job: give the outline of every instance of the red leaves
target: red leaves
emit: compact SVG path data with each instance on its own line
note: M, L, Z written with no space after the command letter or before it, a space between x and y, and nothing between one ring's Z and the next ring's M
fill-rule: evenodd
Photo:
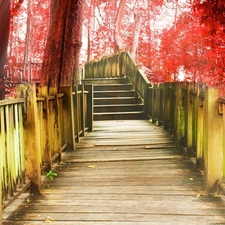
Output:
M12 0L11 12L11 16L16 16L17 15L20 8L24 1L25 0L17 0L19 1L14 0L13 2Z
M224 14L225 8L225 4L224 0L206 0L202 2L201 0L196 0L193 5L193 10L199 13L201 23L209 27L209 34L215 34L217 30L220 25L225 25L225 18Z
M32 61L31 65L42 62L43 58L48 29L48 25L50 9L49 8L50 0L29 0L29 2L26 0L11 0L11 19L7 61L6 67L4 75L11 78L6 80L6 82L17 83L21 81L25 82L34 79L36 80L38 75L40 80L41 75L41 71L39 66L34 69L32 65L29 69L27 64ZM38 68L39 72L35 69ZM30 70L32 72L27 72Z

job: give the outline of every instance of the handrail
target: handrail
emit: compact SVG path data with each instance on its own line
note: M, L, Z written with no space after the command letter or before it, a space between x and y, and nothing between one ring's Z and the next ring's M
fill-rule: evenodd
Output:
M15 99L11 99L1 100L0 102L0 106L10 105L23 103L26 101L22 98L17 98Z
M3 205L5 205L7 200L12 199L15 194L25 187L27 187L25 177L25 161L24 148L23 127L24 121L23 114L23 110L25 99L21 98L15 99L8 99L0 101L0 144L1 148L0 153L0 177L1 175L0 184L0 191L2 191Z

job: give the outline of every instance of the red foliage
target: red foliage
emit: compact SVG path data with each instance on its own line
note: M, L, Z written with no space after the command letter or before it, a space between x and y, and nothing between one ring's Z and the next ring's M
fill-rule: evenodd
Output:
M24 0L16 0L18 1L15 0L13 1L11 1L11 8L10 12L11 10L11 15L12 17L17 15L22 4L23 4Z
M7 59L4 71L4 73L6 84L6 91L13 93L12 88L16 84L20 82L35 81L39 81L41 76L41 64L43 60L44 51L47 34L48 30L49 14L50 10L49 8L50 0L15 0L11 2L11 12L10 31L9 38Z
M155 56L157 58L151 66L152 74L157 74L157 76L150 76L151 82L173 81L180 80L181 71L184 75L181 80L196 82L203 82L210 86L220 86L225 84L225 63L224 59L225 55L225 43L224 20L219 20L220 16L212 14L216 4L217 8L219 5L219 0L215 5L210 1L207 2L211 3L206 6L205 4L200 4L198 9L191 12L183 13L180 15L175 25L170 28L163 31L160 37L161 43L159 50L156 50L154 58ZM224 4L221 4L220 7L224 8Z
M162 9L165 1L161 0L141 0L137 1L131 0L127 0L126 6L123 12L121 27L121 37L124 49L131 51L135 29L135 24L137 17L141 15L141 27L137 49L136 59L141 66L145 67L151 81L155 83L160 83L166 81L175 81L180 79L180 72L185 73L184 81L206 82L209 85L220 85L225 84L225 18L224 14L225 8L225 0L195 0L193 4L193 11L185 9L183 13L179 12L169 26L161 32L153 29L150 20L154 22ZM9 87L18 82L35 81L40 80L41 72L41 67L47 35L49 20L49 8L50 0L11 0L11 19L9 43L7 61L4 74L6 78L6 83ZM90 34L89 47L92 59L96 59L114 53L115 49L115 41L114 37L115 23L119 2L116 0L88 0L84 12L84 37L89 29ZM169 4L171 3L178 4L178 0L166 1ZM83 42L84 47L87 42Z

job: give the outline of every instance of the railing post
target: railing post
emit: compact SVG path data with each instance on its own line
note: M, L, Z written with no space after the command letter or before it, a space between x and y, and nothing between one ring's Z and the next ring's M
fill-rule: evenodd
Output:
M175 135L175 139L178 146L182 146L183 144L183 139L185 135L185 112L183 99L182 84L180 83L176 83L176 95L175 112L175 126L174 131Z
M145 88L144 94L145 92L144 97L144 118L147 119L150 113L149 112L150 108L149 110L150 106L149 108L150 103L149 94L149 86L147 85L146 84L144 88Z
M62 153L61 148L63 143L62 142L62 128L61 126L62 116L60 112L61 112L60 106L61 108L60 102L59 95L60 94L56 93L56 99L57 113L58 117L57 115L58 131L58 142L57 140L58 145L59 159L59 163L61 160Z
M63 94L64 92L63 105L63 121L64 128L63 126L64 131L64 135L65 141L67 144L67 148L69 148L73 150L75 150L75 129L74 110L74 101L73 97L72 86L69 86L65 87L61 87L60 89Z
M192 110L193 112L192 107L192 103L193 99L192 101L193 96L190 93L191 89L191 85L189 83L188 87L187 100L187 125L186 129L187 137L187 144L188 152L191 148L192 150L192 127L193 119Z
M86 88L88 92L87 103L87 118L88 130L89 132L93 131L93 85L86 85L85 88Z
M197 138L196 155L196 161L197 167L201 168L203 165L203 160L204 140L203 135L204 131L203 127L204 123L203 117L204 105L204 99L203 92L202 94L199 87L198 89L197 107Z
M170 96L170 130L171 134L174 134L175 124L175 106L176 98L175 87L174 83L171 83Z
M79 101L79 92L77 84L75 87L75 105L76 113L75 111L75 116L74 120L75 118L76 127L75 131L77 135L77 142L81 141L80 140L80 125L79 121L81 114L80 116Z
M41 131L39 132L42 132L42 137L43 139L41 140L43 149L43 160L46 165L47 162L48 168L49 169L51 169L52 165L51 148L50 142L49 138L50 140L49 119L49 104L48 95L49 95L47 86L42 86L44 87L40 87L39 92L39 97L44 97L45 101L42 103L44 103L43 118L39 118L42 119L43 119L43 128L45 128Z
M25 157L26 163L25 161L26 174L31 181L31 190L34 194L34 192L40 193L41 183L41 170L40 153L41 149L39 139L40 141L40 132L38 132L38 128L37 123L39 123L37 113L36 85L34 84L25 84L19 86L19 93L20 97L25 98L26 102L25 101L26 107L26 116L24 128L24 135Z
M163 105L164 99L163 90L163 86L161 85L159 86L160 90L159 89L160 93L160 101L159 116L159 124L158 122L159 126L163 126L163 121L164 109Z
M82 95L81 100L82 102L81 101L81 106L82 110L81 108L82 115L82 119L81 117L82 121L82 134L83 138L85 135L85 93L84 84L82 84L82 91L81 95Z
M205 187L206 191L211 191L215 184L218 179L222 179L223 175L223 125L222 127L223 122L223 118L218 113L218 88L208 87L205 90L204 118L204 165L205 183Z
M155 87L153 84L152 91L152 96L150 97L152 97L151 101L152 99L152 123L155 123L156 122L155 117Z
M170 128L170 83L164 83L163 86L163 109L164 107L163 116L163 126L165 130L169 130Z

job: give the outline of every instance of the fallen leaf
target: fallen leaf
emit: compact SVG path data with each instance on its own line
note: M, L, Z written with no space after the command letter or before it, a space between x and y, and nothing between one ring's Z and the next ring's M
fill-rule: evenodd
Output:
M215 198L219 198L220 196L216 193L212 196Z
M200 193L197 195L197 199L198 198L203 195Z
M54 222L50 219L45 219L45 223L51 223Z
M96 168L98 166L96 165L89 165L88 168Z

